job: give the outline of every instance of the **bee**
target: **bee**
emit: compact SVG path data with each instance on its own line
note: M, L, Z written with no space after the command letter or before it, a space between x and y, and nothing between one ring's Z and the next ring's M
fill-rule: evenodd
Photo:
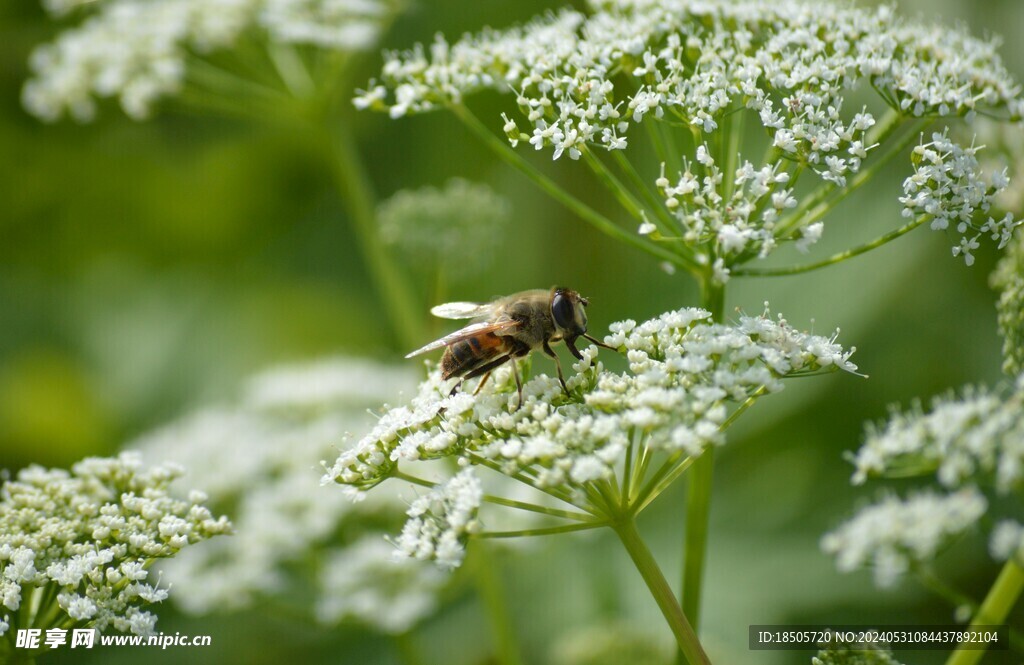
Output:
M520 292L487 303L455 302L439 305L431 309L432 315L447 319L478 319L463 328L430 343L408 354L407 359L445 346L441 362L442 379L460 378L450 394L455 393L465 380L483 376L475 392L484 385L493 370L510 360L517 388L518 401L517 410L522 406L522 383L515 359L526 357L539 347L554 360L563 390L569 394L558 357L551 347L552 342L562 341L577 359L584 359L574 343L580 336L601 347L615 349L587 334L587 318L585 309L590 302L575 291L565 288L555 287L549 290L538 289Z

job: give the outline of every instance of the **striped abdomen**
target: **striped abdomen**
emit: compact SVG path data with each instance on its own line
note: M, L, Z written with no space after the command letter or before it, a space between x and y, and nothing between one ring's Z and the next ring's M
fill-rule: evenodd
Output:
M506 349L505 339L488 332L455 342L446 348L441 360L442 379L465 375L488 362L508 353Z

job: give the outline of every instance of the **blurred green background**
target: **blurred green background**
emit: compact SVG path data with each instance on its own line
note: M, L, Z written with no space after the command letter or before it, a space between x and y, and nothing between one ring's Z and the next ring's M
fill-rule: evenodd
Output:
M17 469L31 462L63 467L86 455L112 453L123 442L198 405L230 399L243 376L274 363L344 353L396 359L405 352L391 336L320 152L271 126L168 111L140 124L107 107L93 125L40 124L18 104L29 51L58 30L33 1L9 0L0 6L0 347L0 468ZM752 623L951 623L953 610L909 583L883 593L872 589L867 572L842 577L818 548L818 539L872 492L852 490L842 453L859 445L863 422L885 417L887 404L927 397L970 382L992 384L1001 381L993 295L986 283L997 256L986 243L973 269L950 257L948 237L922 229L865 257L813 275L731 282L727 311L760 312L766 299L797 327L842 328L840 341L858 348L854 359L870 379L840 376L790 384L783 394L764 400L736 427L717 459L703 638L720 663L808 663L809 653L748 652L746 626ZM459 285L452 298L472 300L560 283L592 296L592 331L623 318L639 319L696 302L695 290L684 275L668 276L645 257L596 234L490 156L452 116L437 114L396 121L360 113L356 133L375 188L382 198L402 188L440 184L454 175L486 182L511 200L515 243L478 278ZM504 556L504 576L526 663L547 662L554 643L572 631L600 621L627 619L667 643L660 615L617 544L600 536L589 541L552 539ZM167 606L161 610L160 630L213 634L214 647L187 651L190 662L398 663L392 642L357 629L324 631L263 611L205 619L185 618ZM386 48L523 20L559 3L525 0L514 3L422 0L398 20L383 42ZM1004 57L1018 78L1024 78L1024 5L1014 0L918 1L899 3L903 14L966 23L975 34L1005 34ZM489 663L490 639L476 601L468 595L417 630L415 638L436 663ZM895 226L904 162L841 207L816 251L819 256ZM640 525L668 574L678 570L683 497L681 484L657 503ZM981 595L996 573L979 542L961 542L939 562L950 580ZM127 649L88 653L57 652L42 662L139 662L140 652ZM577 193L599 192L581 165L562 160L555 167L540 164ZM145 651L145 662L179 663L183 651ZM371 53L355 81L369 80L380 64ZM494 119L495 99L476 99L480 117ZM936 654L912 654L907 662L937 663ZM985 663L1019 662L994 653ZM425 318L432 298L424 291L420 304Z

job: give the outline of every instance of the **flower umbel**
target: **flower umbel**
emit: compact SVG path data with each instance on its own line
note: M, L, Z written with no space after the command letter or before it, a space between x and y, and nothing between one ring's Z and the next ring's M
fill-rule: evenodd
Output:
M467 537L499 535L481 530L488 520L476 514L482 500L580 522L552 530L600 527L617 510L638 512L689 466L706 447L724 442L723 429L730 421L729 402L751 403L758 395L782 389L781 379L841 369L855 372L849 354L832 339L799 332L781 318L742 316L735 325L710 324L708 311L692 308L670 312L638 325L631 320L613 325L604 342L625 352L630 371L613 374L596 361L597 346L583 350L584 360L574 366L576 374L567 379L568 396L556 378L541 374L524 383L522 408L513 408L518 399L508 371L476 393L462 392L449 396L435 370L410 405L388 410L366 437L340 455L323 478L366 491L391 477L439 487L411 505L406 529L397 542L400 552L419 558L435 558L447 566L457 565ZM500 472L579 510L554 509L516 500L481 495L472 467ZM437 483L410 475L403 468L409 464L450 457L466 468L450 481ZM521 535L548 532L532 528Z
M111 0L89 3L74 0L52 0L47 3L58 14L75 5L95 5L81 24L62 33L54 42L37 48L29 63L34 76L25 85L22 96L24 106L35 116L51 122L67 114L82 122L95 117L97 99L116 98L127 115L138 120L147 117L157 99L178 93L187 83L208 85L215 76L221 88L226 84L238 92L259 90L259 85L229 75L207 60L217 51L228 49L244 39L262 40L286 49L294 44L347 52L373 47L385 19L393 8L384 0L160 0ZM292 54L272 53L283 69L301 62Z
M987 503L983 495L974 488L969 488L947 495L929 491L913 495L905 500L891 496L860 510L856 516L822 538L821 545L824 552L835 555L838 569L845 573L864 566L873 566L875 583L882 587L891 586L914 565L932 559L942 545L946 544L955 536L971 528L986 511Z
M248 381L238 404L205 410L151 432L134 444L149 455L169 457L191 468L186 481L209 492L211 503L232 514L236 535L171 561L163 567L166 579L176 587L176 602L190 614L244 610L259 602L287 604L294 588L310 589L310 617L329 624L352 619L386 633L402 633L436 609L438 592L448 580L434 566L414 561L391 563L385 534L401 525L406 502L395 492L382 491L355 504L340 493L327 491L317 484L316 463L333 452L349 433L369 426L368 407L393 399L416 385L410 369L362 359L335 358L267 369Z
M175 556L181 550L212 537L229 532L231 526L225 517L215 518L205 506L206 495L193 491L186 500L175 499L168 491L169 484L183 472L176 466L143 467L140 454L126 452L115 458L87 458L68 470L27 467L0 489L0 602L10 618L0 625L0 636L13 624L20 628L57 628L86 627L145 635L152 633L157 617L143 608L166 599L169 592L149 570L154 561Z
M1003 494L1020 486L1024 473L1024 380L1020 379L1015 390L1006 395L983 388L966 389L963 396L937 398L927 414L919 406L906 413L894 412L883 428L869 427L866 441L852 458L856 470L852 481L858 485L873 476L897 477L933 473L944 487L952 488L989 479Z

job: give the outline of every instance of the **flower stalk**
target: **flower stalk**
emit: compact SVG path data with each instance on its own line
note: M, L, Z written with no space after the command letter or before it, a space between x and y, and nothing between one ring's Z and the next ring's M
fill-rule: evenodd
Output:
M1024 590L1024 569L1016 559L1011 557L1005 564L974 617L971 623L971 627L1002 624ZM986 651L973 644L972 648L958 647L946 661L946 665L974 665L982 659Z
M632 517L626 517L612 526L652 595L675 636L683 662L690 665L709 664L710 662L694 630L680 606L667 581L652 554L640 536Z

